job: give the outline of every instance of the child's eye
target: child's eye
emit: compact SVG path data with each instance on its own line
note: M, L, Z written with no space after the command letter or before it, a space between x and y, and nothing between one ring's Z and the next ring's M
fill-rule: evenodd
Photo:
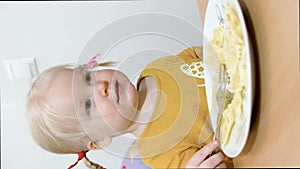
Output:
M93 80L91 72L87 72L87 73L85 77L86 82L91 85L92 84L92 80Z
M90 114L92 106L92 100L89 98L85 103L85 109L88 114Z

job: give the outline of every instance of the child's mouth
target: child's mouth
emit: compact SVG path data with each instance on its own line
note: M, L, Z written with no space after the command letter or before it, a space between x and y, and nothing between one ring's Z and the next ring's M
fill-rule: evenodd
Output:
M118 104L119 102L120 97L119 92L119 83L117 80L115 86L116 90L114 91L116 91L117 101Z

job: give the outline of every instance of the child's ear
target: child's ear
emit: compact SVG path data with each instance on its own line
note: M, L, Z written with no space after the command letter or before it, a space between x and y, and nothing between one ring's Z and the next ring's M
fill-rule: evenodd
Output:
M112 142L112 138L110 137L106 137L101 140L92 141L88 142L87 147L89 150L95 150L100 149L107 146Z

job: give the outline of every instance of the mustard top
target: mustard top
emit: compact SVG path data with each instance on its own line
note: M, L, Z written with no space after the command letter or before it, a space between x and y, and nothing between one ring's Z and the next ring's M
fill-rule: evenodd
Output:
M157 98L154 110L150 120L145 129L136 143L144 163L153 168L184 168L186 163L196 151L212 140L212 135L213 131L211 126L206 99L203 68L203 64L201 60L202 56L202 47L191 47L174 56L169 56L158 59L148 64L139 77L138 84L140 83L141 79L147 76L152 76L155 80L158 88L157 93Z

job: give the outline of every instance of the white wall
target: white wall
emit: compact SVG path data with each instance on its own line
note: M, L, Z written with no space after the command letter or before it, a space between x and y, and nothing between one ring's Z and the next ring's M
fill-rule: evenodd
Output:
M125 16L147 12L159 12L182 18L200 29L202 27L196 0L156 0L152 1L102 2L98 1L80 2L0 2L0 58L2 63L4 59L18 58L35 57L40 72L53 65L64 63L68 63L76 61L85 45L96 32L112 21ZM35 144L29 133L25 117L24 106L26 94L30 84L30 80L9 80L1 62L0 72L1 94L1 169L36 169L40 168L47 169L65 168L76 160L76 155L59 155L46 152ZM108 168L113 169L119 168L121 160L119 157L102 151L88 153L91 159L100 163ZM171 43L165 43L169 44L168 49L170 53L176 53L184 48L181 46L177 46ZM119 146L121 152L126 150L126 146ZM75 168L85 168L82 162ZM179 28L169 27L170 31L174 30Z

